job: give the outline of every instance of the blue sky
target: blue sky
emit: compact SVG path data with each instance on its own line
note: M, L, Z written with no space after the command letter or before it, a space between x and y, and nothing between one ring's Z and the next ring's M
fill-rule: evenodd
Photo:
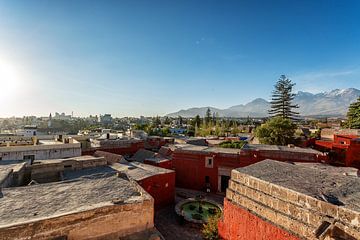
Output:
M116 116L160 115L195 106L212 106L220 108L246 103L258 97L269 99L274 84L281 74L286 74L297 84L295 90L315 92L327 91L337 88L360 87L360 1L265 1L116 1L23 1L0 1L0 78L2 91L0 116L47 115L54 111L72 113L82 116L90 114L111 113Z

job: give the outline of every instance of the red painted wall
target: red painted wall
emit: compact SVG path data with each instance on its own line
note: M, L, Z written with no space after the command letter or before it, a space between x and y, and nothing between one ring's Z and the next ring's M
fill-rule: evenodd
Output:
M278 151L268 152L270 151L244 151L239 154L214 153L208 152L182 151L180 148L174 151L172 160L173 168L176 172L176 186L178 187L199 190L205 190L205 177L208 176L210 177L211 192L218 192L218 171L219 167L231 168L232 169L240 167L244 167L266 159L272 159L282 161L305 162L319 162L321 159L315 154L295 153L297 152L286 153ZM209 168L205 167L205 157L213 157L213 168Z
M258 239L265 240L301 240L293 235L280 228L252 214L248 211L240 207L225 199L224 202L224 206L223 219L219 221L218 226L219 234L223 239L228 240L254 240Z
M360 141L355 139L352 139L349 147L346 153L345 164L347 166L355 167L359 169L360 169Z
M144 142L139 142L135 143L131 143L130 147L123 147L115 148L117 147L112 148L108 148L102 147L92 148L84 150L82 150L82 155L92 155L97 151L101 151L108 152L121 155L132 155L136 153L139 149L143 149L144 147Z
M354 167L360 169L360 141L356 140L358 136L354 135L334 135L334 141L328 141L318 140L315 142L315 146L318 150L323 151L328 151L332 152L331 158L329 163L333 164L337 164Z
M141 185L146 192L147 192L154 198L156 207L160 207L168 205L174 202L175 194L175 172L174 172L169 173L156 175L137 182Z
M147 164L155 166L167 169L172 169L172 160L164 160L160 162L156 162L145 159L144 162L146 164Z

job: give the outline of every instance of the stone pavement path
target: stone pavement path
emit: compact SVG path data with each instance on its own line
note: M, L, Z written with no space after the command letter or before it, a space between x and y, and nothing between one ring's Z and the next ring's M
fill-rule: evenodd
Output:
M158 230L163 236L167 240L199 240L203 239L200 231L200 227L193 226L189 223L185 223L182 225L179 224L177 220L177 216L174 209L175 205L171 205L156 211L155 216L155 225Z
M202 240L201 227L203 226L185 222L184 224L180 224L177 220L177 216L175 212L175 204L163 208L155 211L155 226L159 230L166 240ZM204 195L204 193L196 191L184 189L177 188L175 201L176 203L182 200L190 197L194 197L200 194ZM222 205L224 196L220 196L215 194L211 194L206 196L206 198L216 201Z

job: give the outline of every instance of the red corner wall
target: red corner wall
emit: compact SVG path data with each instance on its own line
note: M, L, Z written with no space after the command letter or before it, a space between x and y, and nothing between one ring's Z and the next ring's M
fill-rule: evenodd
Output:
M295 236L276 226L252 214L246 210L236 205L229 201L225 197L224 202L224 208L223 219L219 221L218 226L219 234L222 239L229 240L294 240L301 240Z
M156 207L160 207L168 205L174 202L175 194L175 172L169 172L171 173L160 174L138 181L139 185L154 198Z

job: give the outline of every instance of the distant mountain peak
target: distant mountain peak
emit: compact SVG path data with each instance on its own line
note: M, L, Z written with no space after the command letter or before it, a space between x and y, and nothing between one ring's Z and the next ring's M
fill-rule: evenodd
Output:
M302 116L313 116L317 115L328 116L334 116L345 115L350 104L351 103L357 100L360 95L360 90L353 88L348 88L344 89L335 89L331 91L315 94L303 91L300 91L295 95L294 102L300 106L299 111ZM249 116L254 117L267 117L270 104L269 102L262 98L257 98L245 104L235 105L225 109L220 109L208 106L206 107L191 108L186 110L182 110L174 113L168 114L168 116L175 116L192 117L197 115L204 116L206 112L207 108L210 108L212 112L216 112L222 117L245 117Z

